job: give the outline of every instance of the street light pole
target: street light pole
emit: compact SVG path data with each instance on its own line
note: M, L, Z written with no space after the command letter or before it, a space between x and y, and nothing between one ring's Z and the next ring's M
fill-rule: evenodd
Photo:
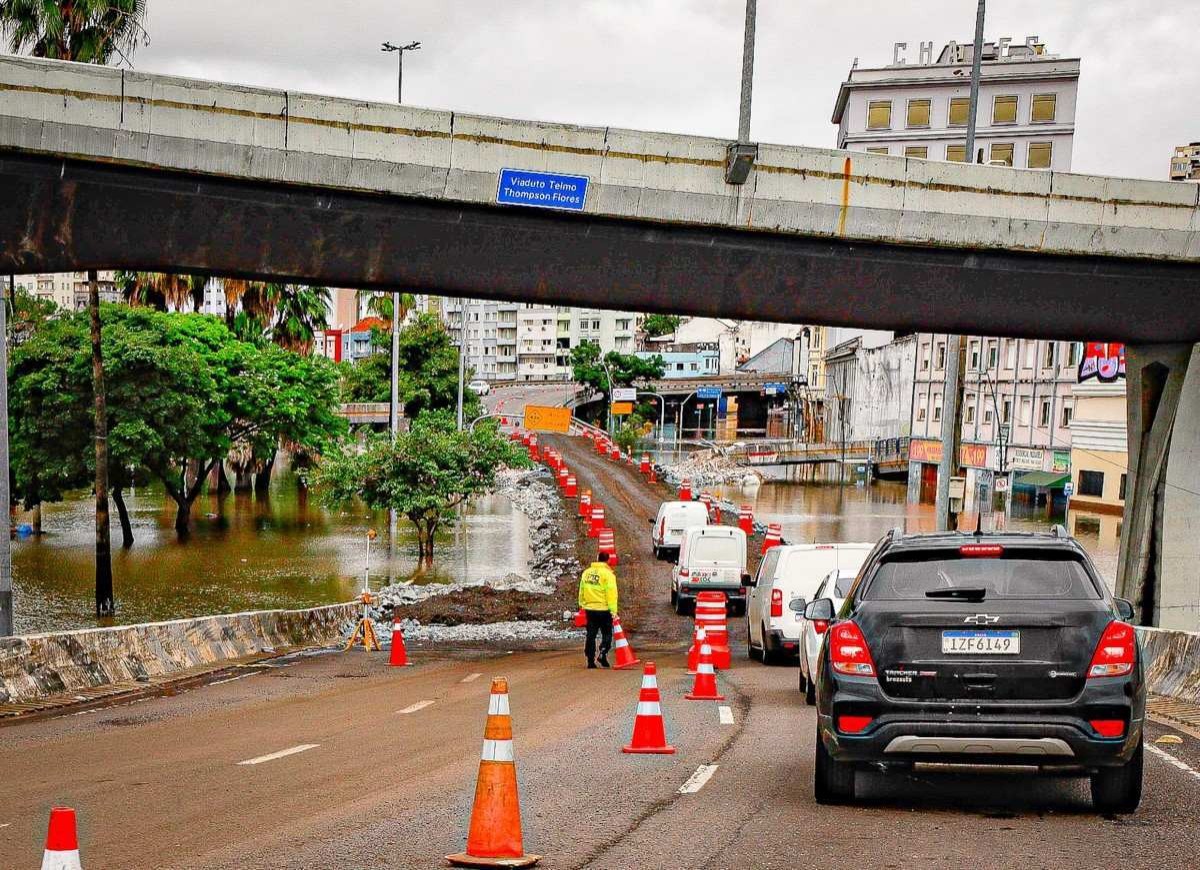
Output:
M0 533L0 637L12 635L14 628L11 553L11 545L8 525L10 513L8 419L7 396L7 302L0 293L0 521L4 522ZM9 298L15 303L15 276L9 275Z
M394 52L398 54L398 92L397 101L402 104L402 88L403 66L403 58L404 52L419 50L422 46L418 40L402 46L396 45L386 41L382 43L381 50L386 53L392 53Z
M970 89L968 123L964 157L967 162L977 162L974 151L975 142L977 107L981 73L981 68L985 11L985 0L978 0L975 35L974 40Z

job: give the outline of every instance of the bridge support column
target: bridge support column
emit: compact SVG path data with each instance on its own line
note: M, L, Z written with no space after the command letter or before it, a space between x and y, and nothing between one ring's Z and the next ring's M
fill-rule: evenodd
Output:
M1200 629L1200 345L1174 344L1126 346L1127 384L1128 476L1116 594L1134 601L1140 623L1194 631Z

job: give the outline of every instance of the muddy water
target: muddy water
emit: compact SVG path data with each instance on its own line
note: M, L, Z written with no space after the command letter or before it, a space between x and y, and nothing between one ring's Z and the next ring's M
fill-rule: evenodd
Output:
M380 531L370 553L369 576L372 589L402 578L419 582L445 582L528 571L527 521L502 495L483 497L467 508L458 529L440 536L434 572L416 574L416 540L405 520L389 542L386 515L365 510L332 512L303 497L292 477L279 478L268 497L245 495L200 499L195 509L193 535L183 543L174 535L174 507L158 488L139 489L129 501L136 544L122 551L115 509L113 513L113 568L118 624L256 609L309 606L348 600L361 589L366 563L366 532L373 527ZM17 634L100 625L94 616L94 502L86 492L43 508L43 536L19 537L12 543Z

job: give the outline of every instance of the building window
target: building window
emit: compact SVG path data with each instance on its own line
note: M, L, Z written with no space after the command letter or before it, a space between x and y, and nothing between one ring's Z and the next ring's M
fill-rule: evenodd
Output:
M994 340L988 342L988 369L997 368L999 356L998 342Z
M946 150L946 160L952 162L965 162L966 158L965 145L947 145Z
M1010 399L1005 399L1002 404L1002 423L1007 424L1011 422L1012 407L1012 403Z
M1018 421L1021 426L1027 426L1031 423L1032 409L1032 399L1027 397L1021 399L1019 409L1019 416Z
M940 422L942 415L942 398L940 394L934 396L934 403L932 417L932 422Z
M925 397L923 396L919 398L916 417L917 421L920 422L925 421L926 417L926 404Z
M1005 339L1005 369L1014 369L1016 364L1016 342L1012 339Z
M1017 119L1017 113L1018 99L1016 95L1010 96L995 96L993 106L993 124L1006 124L1015 123Z
M966 397L965 417L964 418L965 423L970 424L974 423L975 419L975 396L970 395Z
M993 411L989 408L985 407L983 415L983 421L985 425L991 425L993 421Z
M1034 169L1047 169L1051 167L1052 149L1052 143L1048 142L1035 143L1029 143L1027 154L1027 167Z
M926 371L930 368L930 350L928 345L924 345L922 348L921 357L921 370Z
M925 146L906 146L904 152L904 156L908 157L926 159L928 156L928 148Z
M989 160L992 162L999 162L1010 167L1013 167L1013 161L1014 147L1012 143L995 143L990 146L990 151Z
M950 99L948 118L948 126L968 126L969 112L970 102L969 97L956 97Z
M1079 485L1078 494L1082 496L1103 497L1104 477L1104 472L1095 471L1081 470L1079 474Z
M1049 400L1043 400L1040 408L1039 423L1039 427L1044 428L1049 427L1051 416L1051 405Z
M1031 107L1031 123L1047 123L1055 121L1056 113L1056 94L1041 94L1033 96Z
M866 152L870 154L883 155L889 155L889 148L886 146L881 146L879 147L867 147Z
M970 370L977 371L980 369L980 351L979 342L973 340L970 345Z
M1026 340L1023 367L1027 369L1032 369L1034 365L1036 350L1036 342L1031 340Z
M919 127L928 127L930 124L930 107L931 103L929 99L915 99L907 101L907 109L906 126L910 128Z
M1077 342L1070 342L1068 345L1068 355L1066 364L1071 367L1077 366L1079 361L1079 356L1080 344Z
M1047 342L1045 346L1045 351L1043 361L1043 368L1053 368L1055 363L1055 342Z
M1125 502L1126 496L1126 491L1127 475L1123 473L1120 478L1119 489L1118 499Z
M869 101L868 106L867 129L871 130L886 129L891 129L891 100L886 101Z
M1061 416L1061 427L1065 429L1070 427L1073 410L1071 406L1063 405Z
M945 369L946 359L946 347L945 343L940 343L937 345L936 368L940 371Z

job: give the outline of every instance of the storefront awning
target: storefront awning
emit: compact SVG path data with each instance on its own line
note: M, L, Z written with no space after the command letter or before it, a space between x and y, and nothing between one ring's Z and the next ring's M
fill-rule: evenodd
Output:
M1071 478L1069 473L1050 471L1030 471L1017 476L1014 481L1014 485L1041 488L1060 488Z

